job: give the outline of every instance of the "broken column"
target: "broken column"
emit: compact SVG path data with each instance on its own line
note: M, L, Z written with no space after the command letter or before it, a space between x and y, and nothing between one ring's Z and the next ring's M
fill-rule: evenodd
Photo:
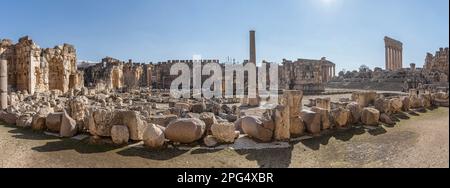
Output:
M276 123L275 126L274 138L277 140L286 140L290 139L290 134L291 126L294 126L294 124L299 124L301 109L302 103L301 103L303 96L303 92L299 90L290 90L288 91L284 91L284 93L280 100L280 103L283 108L277 108L275 114L274 118Z
M7 61L5 60L0 60L0 95L1 110L5 110L6 109L8 104L7 103Z
M326 110L331 111L331 98L318 98L315 100L316 102L315 106L321 108L325 109Z

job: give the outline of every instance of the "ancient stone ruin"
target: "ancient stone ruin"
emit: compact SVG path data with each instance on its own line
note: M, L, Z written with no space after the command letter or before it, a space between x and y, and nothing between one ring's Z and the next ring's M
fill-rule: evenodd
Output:
M52 48L43 49L38 46L28 37L22 37L16 45L10 40L2 40L0 44L0 54L2 59L7 61L8 70L8 89L14 91L26 91L31 94L35 92L43 92L51 90L58 90L65 92L75 88L81 88L83 85L83 73L77 70L76 50L72 45L66 44Z
M210 147L233 143L244 136L259 142L288 142L303 136L319 136L354 127L377 127L381 125L394 125L404 117L417 112L425 112L434 108L449 106L448 88L427 87L426 83L436 83L426 75L448 66L448 48L442 49L434 56L427 56L427 62L424 69L416 68L414 64L409 68L401 68L401 51L397 48L387 54L397 60L389 60L390 70L375 69L374 71L366 69L354 72L342 73L335 77L335 64L323 58L319 60L300 59L293 61L284 60L279 67L280 93L277 104L258 107L259 102L248 98L245 106L241 101L221 98L205 99L188 98L176 99L171 97L168 91L171 82L176 76L170 75L170 66L176 63L185 63L192 67L193 60L172 60L155 64L134 63L131 59L127 62L108 57L97 63L76 63L76 52L73 46L67 44L50 49L41 49L27 37L23 37L15 44L8 40L2 40L0 48L0 98L1 105L0 120L18 127L56 134L62 137L72 137L80 134L89 135L92 140L107 140L118 145L126 145L133 142L140 142L149 148L156 149L186 144ZM326 84L352 82L385 84L390 81L408 85L403 88L406 92L400 93L382 93L369 90L352 92L351 98L342 98L337 101L327 97L310 98L310 104L304 105L302 101L305 95L325 91ZM256 61L254 44L250 44L250 61ZM214 63L221 65L218 60L202 60L201 64ZM251 39L255 32L250 32ZM442 74L449 74L443 70ZM202 81L208 77L202 77Z
M401 42L391 38L385 36L384 41L385 39L386 66L386 70L393 71L397 70L402 69L403 65L402 60L403 62L403 45Z
M284 59L282 63L279 68L280 89L288 89L302 90L306 93L319 93L325 91L325 84L329 81L334 77L335 73L335 64L329 61L324 58L320 60L300 59L296 61L289 61Z

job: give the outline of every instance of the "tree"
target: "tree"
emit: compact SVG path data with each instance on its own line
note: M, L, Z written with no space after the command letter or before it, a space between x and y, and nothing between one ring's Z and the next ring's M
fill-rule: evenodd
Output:
M365 65L361 65L359 69L360 72L369 72L370 70L370 68L369 67Z

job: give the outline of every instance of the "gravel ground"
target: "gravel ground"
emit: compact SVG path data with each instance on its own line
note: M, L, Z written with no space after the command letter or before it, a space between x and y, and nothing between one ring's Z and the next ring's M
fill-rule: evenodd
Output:
M14 127L0 125L0 167L139 167L168 167L172 168L195 167L344 167L433 167L449 168L449 108L440 108L417 116L413 116L408 120L404 120L393 127L386 127L370 130L363 128L357 128L339 131L331 135L327 135L307 140L292 143L291 147L287 148L252 150L242 150L236 151L228 149L213 151L196 149L188 151L183 151L175 149L169 149L157 151L152 151L142 148L118 147L102 144L94 144L87 140L79 141L71 139L61 139L28 130L18 129Z

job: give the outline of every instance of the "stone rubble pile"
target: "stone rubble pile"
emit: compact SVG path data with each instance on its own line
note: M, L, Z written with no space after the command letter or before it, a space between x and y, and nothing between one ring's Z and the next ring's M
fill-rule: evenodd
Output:
M279 98L279 104L271 109L265 109L264 114L259 116L242 114L239 106L227 104L226 100L217 99L207 100L182 99L178 100L172 99L165 92L142 89L136 92L121 93L110 91L83 88L79 90L73 89L66 93L54 91L30 94L26 92L9 93L7 99L7 109L0 111L0 120L8 124L13 124L21 128L30 128L37 131L45 131L57 133L62 137L72 137L78 134L88 133L95 138L110 138L114 144L123 145L141 140L146 147L154 149L163 148L169 144L189 144L202 143L207 146L212 147L222 144L232 144L240 135L245 135L259 142L289 141L293 138L305 135L319 136L323 131L331 131L335 129L346 129L356 126L378 126L382 124L394 125L397 120L396 114L425 109L439 106L448 107L449 101L448 93L442 92L433 93L411 90L409 94L404 96L384 96L373 91L355 92L350 99L337 102L331 102L330 98L318 98L312 100L314 105L309 109L304 109L302 104L303 92L286 90Z

